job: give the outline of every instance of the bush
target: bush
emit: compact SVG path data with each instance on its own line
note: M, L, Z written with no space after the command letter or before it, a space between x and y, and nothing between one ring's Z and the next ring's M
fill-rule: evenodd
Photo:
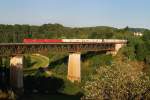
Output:
M136 56L135 52L135 48L133 47L127 47L127 46L123 48L122 51L123 55L128 58L128 59L133 60L137 57L134 56Z

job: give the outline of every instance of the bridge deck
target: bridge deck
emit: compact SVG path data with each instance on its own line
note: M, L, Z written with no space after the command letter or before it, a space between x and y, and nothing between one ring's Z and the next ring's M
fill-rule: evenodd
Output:
M0 43L0 55L10 55L15 54L36 53L49 52L47 51L56 52L74 52L91 51L114 51L115 49L115 45L118 44L126 44L126 41L118 41L114 42L110 41L105 42L107 41L103 42L72 42L50 43Z

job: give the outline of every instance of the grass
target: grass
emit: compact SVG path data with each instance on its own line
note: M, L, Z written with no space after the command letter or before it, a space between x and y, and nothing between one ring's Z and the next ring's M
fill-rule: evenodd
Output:
M34 55L30 55L31 59L31 63L33 63L33 65L32 66L28 68L24 68L24 73L27 74L31 74L35 72L35 71L41 67L47 67L49 64L49 58L45 56L38 54L32 54Z
M60 93L58 94L51 95L43 94L33 94L29 95L29 99L28 96L26 96L22 99L20 100L80 100L78 94L80 94L81 90L79 86L79 85L72 83L66 79L66 75L62 74L64 75L56 74L55 70L53 73L53 71L51 72L47 71L49 72L39 73L39 75L44 75L45 77L54 76L52 77L57 77L63 79L64 83L64 88L58 92ZM35 55L30 55L31 59L31 63L35 63L31 66L32 67L26 68L24 70L25 77L27 75L35 75L35 73L37 74L38 69L41 67L47 67L49 64L49 58L38 54L33 54ZM62 71L64 74L64 70L63 72L62 70L60 67L61 70L58 71ZM62 67L61 64L60 66ZM52 76L51 74L52 72Z
M63 91L60 92L71 95L75 95L79 93L80 91L81 93L81 90L79 86L79 84L75 84L70 82L71 81L65 80L65 85L64 83L65 87L63 90Z

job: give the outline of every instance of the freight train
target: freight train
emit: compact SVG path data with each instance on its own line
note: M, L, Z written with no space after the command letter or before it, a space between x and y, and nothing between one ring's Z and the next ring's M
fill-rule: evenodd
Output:
M124 42L128 42L126 40L112 39L25 39L24 38L23 43L101 43L105 42L112 43L117 42L121 43Z

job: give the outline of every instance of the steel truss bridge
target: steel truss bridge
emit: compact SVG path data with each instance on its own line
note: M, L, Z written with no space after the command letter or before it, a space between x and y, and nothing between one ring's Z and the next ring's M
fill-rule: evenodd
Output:
M124 44L126 43L110 42L112 43L108 42L103 42L105 43L0 43L0 54L1 56L6 55L24 54L39 53L52 51L50 52L76 52L93 51L114 51L115 49L115 45L118 44Z
M108 39L107 41L103 42L70 42L52 43L0 43L0 56L10 56L10 82L13 87L18 88L23 88L23 54L27 54L40 53L42 54L46 52L69 52L68 63L68 70L67 79L73 82L76 81L80 82L81 80L81 53L87 51L105 51L112 54L113 55L117 54L118 50L124 45L128 42L126 40ZM113 41L115 42L112 42Z

